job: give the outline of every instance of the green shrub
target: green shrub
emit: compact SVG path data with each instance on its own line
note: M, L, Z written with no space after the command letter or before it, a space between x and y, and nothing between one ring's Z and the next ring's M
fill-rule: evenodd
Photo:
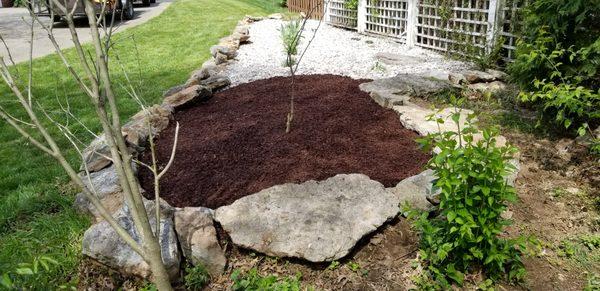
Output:
M534 79L556 82L562 81L552 74L556 71L555 64L560 64L560 71L563 78L572 79L578 79L580 85L596 90L600 84L599 71L600 73L600 12L600 0L533 0L531 4L524 9L521 38L517 45L516 60L507 68L515 81L524 87L531 88ZM575 57L571 54L554 54L564 50L568 50L578 53Z
M241 274L240 270L235 270L231 277L234 283L231 290L238 291L297 291L301 290L301 286L300 281L302 275L298 274L294 277L289 277L281 279L274 275L264 276L259 275L257 270L254 268L249 270L247 274Z
M196 265L198 266L190 267L186 268L185 283L187 290L202 290L202 288L208 284L210 280L210 276L208 272L205 267L201 265Z
M568 129L574 129L583 135L588 127L600 124L600 12L600 0L534 0L524 11L524 19L522 25L522 38L518 41L515 61L507 68L513 79L526 91L521 94L519 100L538 106L543 120L556 123Z
M504 277L510 280L520 280L526 274L521 259L524 239L505 239L497 237L508 223L500 215L516 197L515 189L507 183L505 178L516 168L509 162L516 150L509 146L500 147L496 146L497 129L482 130L483 139L475 141L474 134L478 131L471 121L474 116L469 116L465 128L458 128L457 131L433 134L419 141L427 149L438 148L439 152L427 164L438 175L433 187L440 190L439 216L428 220L428 212L413 216L417 230L421 233L420 250L420 257L426 264L424 276L418 283L424 289L448 288L453 282L461 285L465 274L482 268L489 278L494 280ZM457 111L451 117L457 123L461 113ZM443 123L443 119L438 119L438 123Z

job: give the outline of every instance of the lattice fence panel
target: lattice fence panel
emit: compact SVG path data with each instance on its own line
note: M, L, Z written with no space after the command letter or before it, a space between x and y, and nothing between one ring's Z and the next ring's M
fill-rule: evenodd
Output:
M408 16L408 1L390 0L366 0L366 19L365 32L389 36L399 38L405 42Z
M347 28L356 29L357 27L357 11L353 10L347 8L344 0L329 0L328 8L328 20L330 24Z
M506 4L501 10L502 16L501 14L502 19L500 35L503 39L501 54L505 60L509 60L514 59L514 56L516 48L516 44L518 37L516 32L520 30L521 20L520 13L523 8L527 5L529 1L525 0L509 0Z
M485 53L485 48L487 43L488 27L488 12L490 4L490 0L421 0L419 4L417 20L417 41L416 45L427 48L443 52L449 52L461 55L479 55Z

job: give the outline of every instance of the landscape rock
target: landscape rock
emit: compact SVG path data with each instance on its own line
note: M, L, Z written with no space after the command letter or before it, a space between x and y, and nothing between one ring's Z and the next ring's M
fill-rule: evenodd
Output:
M385 64L392 65L415 65L423 63L424 61L423 59L418 57L392 53L386 52L381 52L376 54L376 58L380 61Z
M216 45L215 45L210 48L211 55L216 59L218 54L222 54L226 56L228 60L229 59L233 59L237 54L236 50L226 46Z
M176 210L174 217L175 221L175 227L184 257L194 265L203 265L212 276L218 276L222 274L227 262L224 252L219 244L216 231L213 220L213 211L207 208L199 207L194 208L189 207Z
M412 97L422 97L439 92L443 90L451 87L449 83L429 76L416 75L412 74L404 74L395 77L375 80L370 82L364 83L359 86L362 91L369 93L374 100L383 107L390 108L397 105L403 105Z
M102 134L92 141L88 147L83 151L83 163L80 168L81 171L83 171L87 168L88 172L95 172L107 167L112 164L110 148L107 144L104 134Z
M111 165L111 166L100 171L91 173L89 176L84 173L80 173L83 182L86 186L102 203L105 208L111 213L115 213L118 209L122 207L124 200L121 185L116 170L115 165ZM103 219L84 193L80 193L76 195L74 203L75 208L81 212L89 214L97 222L103 220ZM136 176L137 174L137 167L133 162L132 167Z
M459 73L451 73L450 75L449 73L448 80L454 85L458 85L458 86L462 85L467 84L467 82L466 78L463 74Z
M416 131L420 135L425 136L429 134L438 133L438 123L434 120L429 121L427 117L433 114L436 114L437 118L442 118L445 122L439 125L439 129L443 132L450 131L457 131L457 124L450 118L456 109L451 107L443 109L439 112L432 110L423 108L418 106L409 105L407 106L393 106L393 110L398 113L402 124L405 128ZM459 122L463 129L468 115L474 113L470 110L462 109Z
M150 133L155 136L162 131L167 128L173 116L173 108L169 105L154 105L139 112L133 116L129 122L122 126L122 133L128 143L140 147L146 143Z
M340 174L323 181L310 181L300 184L289 183L272 187L242 198L230 205L218 208L215 213L215 218L228 233L234 244L272 256L301 258L313 262L322 262L336 260L345 257L362 237L374 231L387 221L395 217L399 211L397 198L381 184L362 174Z
M266 17L270 19L282 20L283 18L283 14L279 13L273 13L275 14L271 14Z
M506 88L506 84L500 81L492 81L494 82L485 83L481 83L469 84L468 87L470 90L484 94L491 93L496 93Z
M202 85L195 85L187 88L177 93L167 97L164 99L163 104L170 106L174 108L180 107L184 105L193 103L194 102L199 102L204 101L210 99L212 95L211 89L206 86ZM202 83L207 80L204 80L199 82Z
M393 188L391 188L392 193L394 194L401 208L406 202L413 209L427 211L432 210L433 206L427 199L439 194L438 190L435 194L432 190L433 183L436 178L433 170L427 170L419 174L405 179L400 182Z
M234 30L234 31L231 36L232 38L236 40L240 43L246 43L250 38L249 29L247 25L238 25Z
M473 70L469 70L467 71L463 71L462 74L465 78L468 84L480 83L483 82L483 83L492 82L496 80L496 76L485 72Z
M196 85L198 85L200 81L206 79L211 76L211 72L209 69L201 68L192 73L188 80L186 82L184 86L183 85L184 88Z
M214 62L218 65L226 63L228 59L227 55L223 54L219 52L217 52L213 57Z
M230 79L227 76L223 75L214 75L200 82L200 85L205 87L209 89L213 94L217 91L230 85L231 83Z
M493 76L495 80L502 81L506 81L508 78L508 74L505 73L501 71L492 69L489 69L485 70L485 72Z
M177 85L170 88L163 93L163 97L166 97L174 94L179 92L189 86L183 85Z
M219 40L219 46L223 46L228 48L232 50L238 50L241 42L241 36L234 33L230 36L224 37Z
M147 263L135 252L118 236L116 232L105 220L93 225L84 233L83 242L82 253L87 256L96 260L101 263L127 274L148 278L151 276L151 271ZM160 236L161 251L164 263L171 279L174 280L178 277L181 259L173 223L173 208L169 206L165 203L161 203ZM118 223L139 243L141 239L135 227L128 207L124 205L114 216ZM153 230L156 230L156 221L155 212L156 202L147 200L144 203L148 213Z

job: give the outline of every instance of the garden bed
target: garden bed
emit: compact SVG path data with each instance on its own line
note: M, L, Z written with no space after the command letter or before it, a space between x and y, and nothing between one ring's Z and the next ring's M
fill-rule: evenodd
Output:
M289 108L290 78L278 77L245 84L220 92L204 103L178 111L174 116L181 126L175 163L161 181L161 196L173 206L203 206L213 208L229 204L240 198L275 185L325 179L341 173L362 173L388 187L394 186L400 181L421 172L429 156L421 151L415 141L417 134L402 127L395 112L382 108L357 86L365 81L332 75L313 75L297 77L296 108L293 127L291 133L285 134L285 118ZM175 127L173 122L156 141L157 154L161 166L168 160L173 142ZM153 179L150 172L142 169L140 180L149 197L153 197ZM149 162L150 155L148 151L141 157L144 162Z

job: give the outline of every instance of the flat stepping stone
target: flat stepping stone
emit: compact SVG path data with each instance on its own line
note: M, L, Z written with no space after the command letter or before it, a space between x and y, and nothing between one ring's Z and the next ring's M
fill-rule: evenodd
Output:
M375 80L370 82L364 83L359 86L362 91L369 93L373 100L383 107L390 108L399 105L403 105L412 97L421 97L426 96L451 88L450 83L432 76L432 74L417 75L411 74L402 74L394 77Z
M215 218L229 234L234 244L241 247L254 250L271 256L300 258L313 262L321 262L337 260L346 256L362 237L374 231L387 221L393 218L399 213L398 198L390 191L386 190L382 184L362 174L340 174L326 180L317 182L312 180L301 184L285 184L272 187L242 198L229 205L216 209Z

